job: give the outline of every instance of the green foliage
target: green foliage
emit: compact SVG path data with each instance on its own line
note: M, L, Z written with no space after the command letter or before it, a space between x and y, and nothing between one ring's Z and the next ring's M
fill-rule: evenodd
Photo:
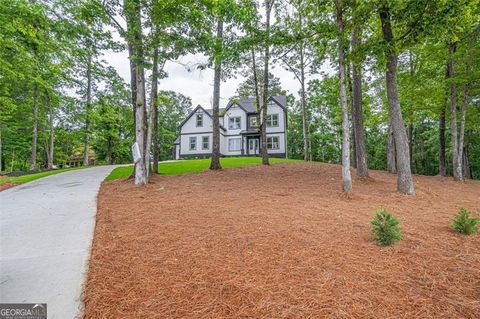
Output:
M474 234L478 232L478 228L477 223L478 225L479 218L470 217L471 212L463 208L460 208L458 213L455 218L454 218L451 226L453 230L454 230L459 233L466 235L470 235Z
M378 245L383 246L388 246L392 245L396 242L401 239L400 224L399 220L391 216L384 208L377 210L376 214L374 218L371 222L372 228L371 232L374 240Z
M159 91L159 97L160 101L159 106L159 121L158 125L159 129L159 160L168 160L174 158L174 144L173 144L179 133L179 125L191 110L192 108L192 103L190 98L185 96L182 94L171 91Z

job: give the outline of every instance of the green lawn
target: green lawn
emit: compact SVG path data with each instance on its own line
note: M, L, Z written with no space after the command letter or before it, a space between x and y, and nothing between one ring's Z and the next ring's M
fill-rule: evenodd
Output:
M210 159L199 159L195 160L185 160L172 162L160 163L159 168L160 174L169 175L178 175L203 171L209 168L210 163ZM222 168L227 168L242 167L261 164L261 157L228 157L226 158L221 158L221 162ZM133 171L133 166L128 166L126 167L121 167L114 169L106 179L108 181L130 177ZM284 163L301 162L301 160L297 160L278 158L270 158L270 163L274 164L279 163Z
M9 183L13 183L20 184L25 183L41 178L51 175L61 173L66 171L79 169L82 168L87 168L85 167L72 167L74 168L69 168L53 170L31 174L21 176L13 177L0 178L0 184Z

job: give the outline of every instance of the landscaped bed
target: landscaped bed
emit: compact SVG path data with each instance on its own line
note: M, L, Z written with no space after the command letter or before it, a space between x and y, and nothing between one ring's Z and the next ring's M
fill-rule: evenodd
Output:
M477 318L480 313L480 235L464 236L453 232L449 226L460 206L478 213L480 209L480 181L455 182L449 178L414 176L417 196L405 196L396 192L396 176L382 172L371 172L372 180L354 180L354 193L348 197L342 195L340 166L314 163L273 165L269 167L257 166L178 176L155 176L147 187L135 187L130 179L104 183L99 194L97 220L91 260L85 294L85 318ZM383 207L401 221L403 239L392 247L377 247L371 238L369 223L378 207Z

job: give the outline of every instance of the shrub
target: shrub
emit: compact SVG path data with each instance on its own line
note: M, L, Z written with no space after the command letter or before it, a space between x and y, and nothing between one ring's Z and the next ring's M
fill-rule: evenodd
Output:
M392 245L397 241L401 239L400 226L399 220L390 215L384 208L377 210L376 214L374 218L371 222L372 228L371 232L374 240L378 245L383 246L388 246Z
M479 219L477 218L470 218L470 216L471 212L463 208L460 208L458 213L453 220L453 222L451 226L456 232L466 235L470 235L478 232L478 228L477 224Z

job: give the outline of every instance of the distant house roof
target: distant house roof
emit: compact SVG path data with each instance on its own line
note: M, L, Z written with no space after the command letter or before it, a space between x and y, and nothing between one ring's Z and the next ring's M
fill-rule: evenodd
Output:
M280 96L271 96L270 99L276 101L280 106L286 110L287 102L286 96L282 95Z
M226 112L232 105L237 105L241 108L247 113L257 113L257 109L256 102L254 97L238 97L231 100L230 101L225 110ZM286 96L272 96L268 99L274 101L281 107L286 111Z
M178 136L174 142L173 144L180 144L180 136Z

